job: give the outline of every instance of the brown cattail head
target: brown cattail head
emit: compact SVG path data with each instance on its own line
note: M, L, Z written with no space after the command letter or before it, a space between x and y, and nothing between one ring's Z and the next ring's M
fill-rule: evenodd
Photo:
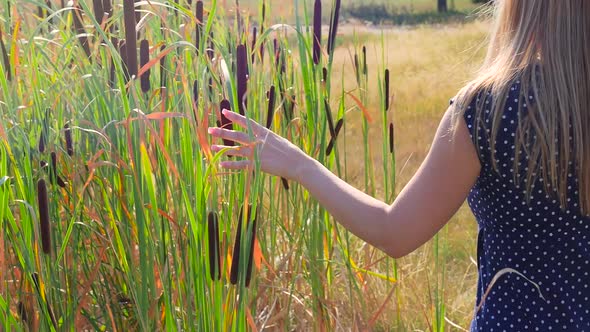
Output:
M45 132L43 128L42 130L39 139L38 146L38 150L40 153L44 153L46 148L45 144L46 139L45 138Z
M265 2L263 2L262 5L262 15L260 29L260 33L261 35L264 33L265 27L264 29L265 19L265 13L266 9ZM264 39L262 39L261 42L260 49L260 53L261 63L265 62L264 61L264 48L265 44L264 43Z
M389 126L389 149L390 153L393 153L394 151L394 128L393 123L390 123Z
M365 77L366 76L368 75L367 60L366 46L363 46L362 49L362 60L363 66L362 70Z
M51 170L50 175L51 183L54 184L57 177L57 156L55 152L51 152L50 156L51 158Z
M111 54L111 59L109 73L109 84L111 88L115 88L115 66L114 62L115 62L113 54ZM118 38L114 37L111 38L111 44L112 42L113 46L117 48L117 51L121 52L120 51Z
M266 129L270 129L274 115L274 111L276 99L275 88L273 84L268 92L268 103L267 116Z
M250 244L248 259L248 262L246 274L245 287L249 287L251 279L252 272L253 266L253 256L255 244L256 234L257 221L258 217L258 212L256 211L252 220L251 221L252 222L249 245ZM250 221L250 217L251 211L252 206L249 206L248 215L248 224ZM257 205L257 209L258 211L260 205Z
M336 142L338 136L343 124L343 118L342 118L338 120L335 129L335 136L331 137L331 138L328 145L326 149L326 154L328 157L331 153Z
M247 63L247 53L245 45L241 44L242 45L238 45L236 55L237 71L236 69L237 77L237 86L238 108L240 115L245 115L246 94L247 86L247 72L248 68Z
M322 80L324 83L327 82L328 74L327 68L325 67L323 67L322 70Z
M324 110L325 110L328 123L329 129L331 136L331 137L335 137L335 129L331 112L331 109L328 100L326 99L328 98L324 99Z
M320 61L321 53L321 31L322 27L321 25L322 11L321 0L315 0L314 6L313 27L313 59L314 64L318 65Z
M257 28L255 27L253 27L253 34L251 46L251 63L253 64L255 63L256 47L255 49L257 38Z
M125 29L126 51L126 59L127 69L130 77L137 76L138 71L137 54L137 37L135 11L134 4L134 0L123 0L124 21Z
M0 26L0 46L2 53L3 62L6 76L7 80L10 81L12 80L11 67L9 59L5 45L3 40L2 31L1 27Z
M164 56L160 58L159 67L160 65L160 87L165 87L166 85L166 75L165 60L166 56L164 54ZM161 53L162 52L165 50L166 46L164 45L162 45L160 49Z
M199 90L198 81L196 80L193 81L192 97L193 97L192 99L195 110L196 109L198 104L199 98Z
M230 270L230 282L235 285L238 281L238 272L240 260L241 243L241 239L242 227L243 223L248 221L250 218L252 210L252 206L249 204L245 220L243 217L244 206L240 207L238 223L232 256L232 262Z
M341 4L341 0L335 0L335 4L333 12L330 21L330 25L328 43L328 54L332 55L334 51L335 45L335 40L337 35L337 31L339 20L339 15Z
M104 16L103 1L101 0L93 0L93 8L96 21L100 24L102 21Z
M66 145L66 149L67 153L69 156L73 156L73 144L71 131L69 123L66 123L64 126L64 133Z
M111 0L102 0L102 4L103 12L107 14L109 18L112 17L112 7Z
M90 48L88 44L88 40L86 36L86 32L84 28L81 20L82 14L82 10L76 5L75 8L72 12L75 32L78 36L78 38L87 57L90 58L91 54Z
M207 49L207 55L210 61L211 60L214 58L214 34L212 28L210 31L209 41L209 45Z
M233 129L233 125L232 123L222 112L224 109L231 110L231 106L229 101L227 99L223 99L220 104L221 120L221 124L223 128L231 130ZM225 146L233 146L234 142L230 140L226 140L224 139L223 141Z
M360 75L361 69L359 66L359 62L358 53L357 55L355 51L354 58L354 65L356 80L358 85L360 85Z
M49 222L49 209L47 189L46 184L44 179L40 179L37 184L37 194L39 211L40 229L42 244L42 249L45 254L49 254L51 249L50 225Z
M281 182L285 190L289 190L289 184L287 180L288 179L282 178L281 177Z
M385 84L384 91L384 99L385 111L387 111L389 110L389 106L390 86L390 73L389 69L386 69L385 72L385 76L384 80Z
M196 31L195 42L195 46L197 50L198 53L200 49L201 40L202 36L202 29L204 24L203 17L203 1L200 0L196 2L196 4L195 15L197 20L195 29Z
M146 65L149 61L149 44L147 40L143 39L140 43L140 66L142 67ZM150 89L150 82L149 78L150 74L150 69L147 69L141 76L140 80L142 92L147 93Z
M208 215L208 227L209 249L209 257L210 275L212 280L221 280L221 257L219 235L219 231L218 216L216 212L211 211Z

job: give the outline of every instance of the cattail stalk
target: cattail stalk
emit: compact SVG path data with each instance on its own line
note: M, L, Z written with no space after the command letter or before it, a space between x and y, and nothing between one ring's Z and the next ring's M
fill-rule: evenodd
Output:
M209 212L208 217L208 227L209 249L209 260L210 272L211 280L221 280L221 265L219 233L219 229L218 216L216 212Z
M331 138L328 145L326 149L326 154L328 157L331 153L335 144L340 131L343 125L343 120L342 118L338 120L335 129L335 136L331 137Z
M44 179L40 179L37 184L37 194L39 211L40 229L42 244L42 249L45 254L50 254L51 246L50 228L49 217L49 210L47 189L46 184Z
M0 25L0 46L2 53L3 62L7 80L10 81L12 80L11 67L8 55L3 39L3 33Z
M331 17L330 21L330 25L328 43L328 53L330 56L333 55L334 50L335 46L335 40L337 35L337 31L339 20L339 15L341 4L341 0L335 0L335 3L334 10Z
M230 103L227 99L223 99L220 104L221 120L221 127L226 129L233 130L233 125L232 123L222 112L224 109L231 110L231 105ZM234 142L232 140L228 140L224 139L223 142L225 146L234 146Z
M254 64L255 62L256 49L255 49L257 38L257 29L255 26L253 29L253 34L251 46L251 63Z
M140 66L142 67L146 65L149 61L149 43L146 39L142 39L140 43ZM150 89L150 68L141 75L140 81L141 89L143 93L147 93Z
M268 102L267 117L266 128L269 129L271 127L274 115L274 111L276 99L275 88L273 84L269 89L268 94Z
M69 123L66 123L64 126L64 133L66 145L66 149L67 153L69 156L73 156L73 143L71 131Z
M240 115L245 115L245 111L247 83L247 53L245 45L241 44L242 45L238 45L236 55L237 71L236 69L237 77L237 86L238 108Z
M137 56L137 39L136 22L134 4L134 0L124 0L123 3L125 32L126 50L126 59L127 69L130 77L137 76L138 71Z
M390 153L393 153L394 151L394 128L393 123L390 123L389 126L389 149Z
M105 12L103 8L103 1L101 0L93 0L93 8L96 21L100 24L102 22L104 15Z
M387 112L389 109L390 97L389 99L390 85L390 73L389 69L386 69L385 72L385 76L384 80L385 84L384 93L384 99L385 111Z
M313 33L314 37L313 44L313 60L314 64L318 65L320 61L321 55L321 31L322 27L321 25L322 11L321 0L315 0L314 6L313 27Z
M196 32L195 41L195 45L198 53L200 49L200 48L202 33L202 29L204 24L203 17L203 1L200 0L196 2L196 5L195 14L197 21L196 26L195 28Z
M82 14L82 10L77 6L76 6L74 11L72 12L75 31L78 36L78 38L83 49L88 58L90 58L91 54L90 48L88 44L88 40L86 36L86 32L81 21Z

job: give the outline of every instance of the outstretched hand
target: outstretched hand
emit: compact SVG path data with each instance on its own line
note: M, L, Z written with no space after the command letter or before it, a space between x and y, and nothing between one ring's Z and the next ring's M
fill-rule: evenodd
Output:
M223 110L223 115L232 122L247 130L251 130L251 133L236 131L223 128L211 127L207 130L212 136L226 140L233 141L240 144L235 146L215 145L210 146L213 152L218 152L227 149L224 153L228 156L235 156L246 158L242 160L222 161L219 166L228 169L246 169L251 168L254 162L255 158L259 158L261 170L267 173L293 180L298 180L298 175L301 164L306 158L305 153L289 141L254 121L234 112L227 110Z

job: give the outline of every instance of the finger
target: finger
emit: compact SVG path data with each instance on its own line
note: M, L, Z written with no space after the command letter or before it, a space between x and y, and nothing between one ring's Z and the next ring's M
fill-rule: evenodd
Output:
M252 155L252 150L250 147L244 146L238 146L234 147L219 145L212 145L210 149L214 152L219 152L223 150L224 150L223 154L226 156L249 157L253 156Z
M248 119L244 116L235 112L228 110L223 110L222 112L224 116L231 121L239 125L244 128L248 128ZM249 122L252 127L257 131L259 131L262 126L255 121L254 120L250 120Z
M220 163L220 166L227 169L239 170L243 169L247 169L251 166L251 161L247 160L242 160L240 161L225 161Z
M226 140L234 141L239 143L246 144L250 143L250 140L248 134L242 132L221 128L213 127L209 127L208 131L212 136L220 138Z

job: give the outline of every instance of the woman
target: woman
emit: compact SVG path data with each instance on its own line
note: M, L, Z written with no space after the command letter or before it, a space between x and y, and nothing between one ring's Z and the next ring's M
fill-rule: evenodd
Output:
M394 257L404 256L425 243L451 218L466 198L478 221L478 290L472 331L568 330L573 331L590 330L590 6L589 0L497 0L495 6L495 23L486 60L478 76L457 94L443 117L429 153L420 168L392 205L374 199L344 182L288 141L252 121L252 135L260 144L252 145L248 134L217 128L208 130L213 136L248 145L240 148L230 148L228 155L249 156L254 145L263 171L299 182L343 225L359 237ZM222 161L221 166L230 169L250 168L251 160ZM225 110L226 117L243 127L247 127L246 118ZM213 151L220 151L225 146L214 146Z

